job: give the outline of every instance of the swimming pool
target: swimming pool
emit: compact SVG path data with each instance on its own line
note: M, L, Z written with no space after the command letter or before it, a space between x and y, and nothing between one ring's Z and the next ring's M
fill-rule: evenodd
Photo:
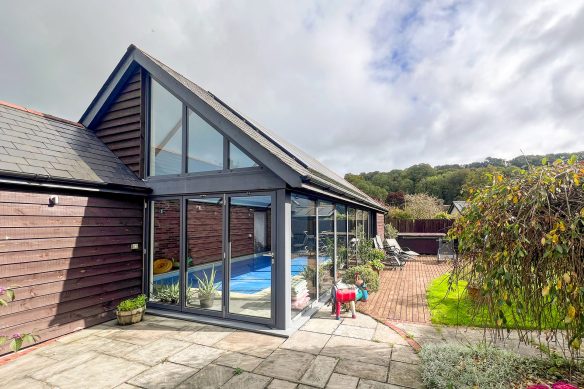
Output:
M234 293L249 294L254 294L271 287L271 257L266 255L259 254L248 257L234 259L231 266L230 292ZM216 274L215 279L218 290L222 291L222 281L216 280L223 280L223 265L221 261L216 263L197 266L188 269L188 285L193 288L198 288L198 282L196 276L204 280L205 274L209 277L214 266ZM178 270L154 276L154 285L171 284L178 282ZM293 276L302 272L308 263L308 257L298 257L292 259L291 268L291 272Z

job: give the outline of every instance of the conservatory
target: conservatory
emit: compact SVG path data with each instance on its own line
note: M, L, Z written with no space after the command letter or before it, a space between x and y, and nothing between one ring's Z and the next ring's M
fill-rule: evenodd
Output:
M234 325L246 323L284 330L294 325L294 321L326 296L335 280L346 267L357 261L355 247L358 242L383 233L383 207L336 174L303 152L239 113L218 98L132 44L81 119L82 124L95 131L101 140L140 178L151 192L145 200L143 289L148 296L150 312L202 319L208 318Z

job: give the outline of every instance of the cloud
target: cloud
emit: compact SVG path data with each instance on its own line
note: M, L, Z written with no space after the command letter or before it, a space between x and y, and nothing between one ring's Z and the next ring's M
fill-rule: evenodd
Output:
M584 6L580 2L436 1L352 2L263 2L183 1L67 2L5 2L0 5L0 98L71 119L78 119L130 43L135 43L241 111L342 173L399 168L421 162L440 164L475 161L490 156L510 158L521 152L535 153L584 150L584 139L581 135L584 115Z

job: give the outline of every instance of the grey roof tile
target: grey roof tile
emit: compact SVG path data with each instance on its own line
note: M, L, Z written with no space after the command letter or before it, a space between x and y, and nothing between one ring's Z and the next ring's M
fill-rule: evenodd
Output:
M121 162L93 132L79 124L5 105L0 105L0 170L9 171L14 173L46 175L57 179L78 180L101 184L114 184L144 188L145 184Z

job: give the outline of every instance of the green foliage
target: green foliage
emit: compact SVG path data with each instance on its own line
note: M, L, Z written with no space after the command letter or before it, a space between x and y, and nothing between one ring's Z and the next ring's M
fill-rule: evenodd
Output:
M124 300L117 306L117 310L120 311L131 311L136 309L145 307L146 305L146 297L144 294L140 294L142 295L139 295L134 298Z
M369 266L376 271L379 272L383 270L385 266L379 259L375 259L368 262Z
M379 275L368 265L358 265L360 266L351 267L346 270L342 277L342 282L349 284L354 284L355 280L355 274L359 274L360 276L365 282L368 288L372 292L376 292L379 288Z
M4 335L0 335L0 347L8 343L11 351L16 352L20 350L25 343L33 343L37 342L40 338L39 336L31 333L26 333L22 334L16 333L10 336ZM6 288L0 287L0 296L7 296L0 299L0 308L6 306L15 299L15 291L11 288Z
M0 286L0 296L5 296L3 295L7 296L5 297L0 298L0 307L8 305L8 303L14 300L15 298L15 294L12 288L1 288Z
M391 239L396 239L398 235L399 231L393 225L388 223L389 224L385 224L385 237Z
M581 366L572 364L568 361L560 357L542 358L535 358L522 356L515 353L482 344L474 346L466 346L458 344L447 343L425 345L420 353L422 365L422 381L426 387L440 389L465 388L499 388L503 389L519 387L523 388L528 386L527 382L546 382L551 383L572 376L572 383L581 384Z
M215 295L218 289L214 282L216 275L215 269L213 264L210 276L207 276L207 272L203 272L204 276L204 279L202 279L197 276L194 277L197 279L198 285L198 294L199 298L207 299Z
M413 220L413 215L403 209L396 207L390 207L388 210L388 218L393 219L409 220Z
M565 327L571 351L579 350L584 331L584 268L582 261L584 254L584 163L577 163L574 157L567 162L557 161L550 165L532 167L516 176L493 175L490 185L472 191L464 216L459 217L449 233L450 238L459 240L459 259L455 262L451 282L463 280L479 287L482 303L479 309L486 309L489 318L494 325L500 328L508 328L513 322L525 327L532 321L537 329L542 329L551 324L551 333Z
M412 219L432 219L437 214L443 211L443 201L428 194L420 193L419 194L405 195L404 211L410 215L411 215Z
M158 302L173 304L177 304L180 298L180 290L179 283L177 282L172 284L155 284L153 288L153 299L160 301Z
M236 375L240 375L245 371L241 368L237 367L236 369L235 367L233 374Z
M415 165L403 170L396 169L388 172L373 172L357 174L347 174L344 178L371 196L384 201L391 206L401 206L400 197L395 194L402 191L408 194L425 193L441 199L448 205L454 200L464 200L466 187L477 187L491 183L487 175L497 171L509 175L513 174L520 169L525 169L529 166L539 165L544 155L529 155L514 158L508 161L496 158L488 158L484 161L461 165L445 165L433 167L427 164ZM570 159L570 154L561 153L544 156L550 161L554 161L558 159L566 160ZM579 159L584 159L584 152L577 153Z
M452 215L451 215L446 212L442 211L438 213L432 218L435 219L443 219L448 220L453 218Z

